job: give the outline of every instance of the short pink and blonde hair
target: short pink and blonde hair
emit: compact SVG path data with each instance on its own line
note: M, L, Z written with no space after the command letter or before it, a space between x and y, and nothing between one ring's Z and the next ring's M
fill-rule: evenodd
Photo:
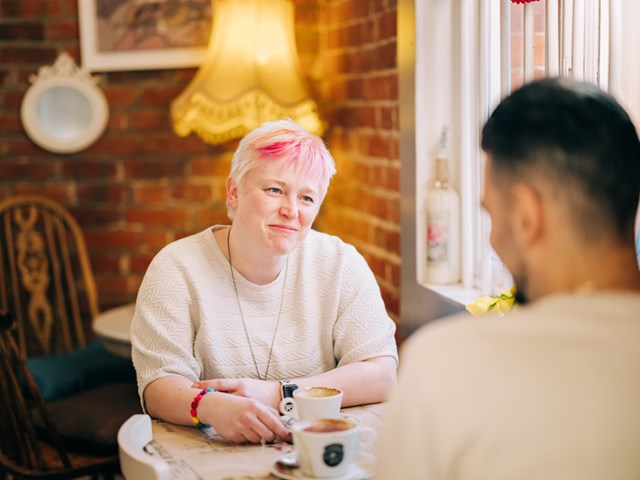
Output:
M321 138L308 132L298 124L289 118L270 122L266 122L246 135L240 142L233 157L229 176L233 178L236 184L241 184L245 175L265 161L287 159L286 166L313 175L318 179L321 190L322 200L326 194L332 176L336 173L335 162ZM233 212L227 199L228 216L232 218Z

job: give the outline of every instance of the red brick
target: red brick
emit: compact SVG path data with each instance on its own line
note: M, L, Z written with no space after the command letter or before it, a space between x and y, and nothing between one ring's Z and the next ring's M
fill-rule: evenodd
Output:
M347 86L347 92L348 98L353 100L358 99L366 98L366 93L365 88L366 82L361 78L353 78L348 81Z
M56 166L55 162L45 162L33 161L29 162L27 158L15 160L4 160L0 161L0 178L4 179L21 180L45 180L53 177L56 173Z
M397 167L395 166L388 169L388 181L387 186L391 191L398 192L400 191L400 170L399 166Z
M174 100L181 94L184 89L179 87L150 87L143 90L141 94L141 103L145 105L163 105L169 106L173 100Z
M382 107L378 108L378 116L379 120L377 126L383 129L390 130L398 130L398 125L397 121L398 117L398 109L396 105L392 107Z
M165 231L152 231L145 229L141 234L141 246L146 250L151 250L153 255L163 247L168 244L173 240L173 236L169 233Z
M366 151L367 154L374 157L389 158L390 149L389 138L385 136L378 135L374 135L368 138L368 147Z
M138 233L130 230L107 230L98 227L96 228L84 228L86 243L93 249L113 249L130 248L135 247L138 243Z
M29 71L29 73L25 75L25 81L21 81L19 78L20 85L18 90L6 92L4 96L4 109L8 111L13 111L18 115L22 102L28 83L27 79L33 72Z
M0 24L0 41L16 41L25 40L29 41L42 40L44 39L44 32L43 25L39 23L34 23L32 22L26 23L5 24Z
M120 269L120 261L121 255L118 253L101 251L99 252L89 246L88 248L90 255L90 261L93 272L119 273Z
M120 219L120 213L111 206L90 206L82 204L79 206L70 207L71 212L77 220L80 225L85 229L89 226L107 227L108 225L117 223Z
M164 177L174 178L183 176L184 172L184 162L181 158L165 157L159 158L155 157L151 158L147 157L148 158L132 159L125 163L124 167L125 177L129 179L157 178Z
M130 135L132 134L118 135L108 134L101 137L85 151L83 153L119 155L135 154L141 150L144 139L138 136Z
M397 16L395 10L389 10L381 15L378 19L378 31L379 39L382 40L393 39L394 41L396 37L397 23Z
M378 69L388 69L395 68L396 66L397 55L396 50L397 49L395 40L394 41L378 46L375 51L375 56L376 60L375 67Z
M27 139L16 121L29 77L42 65L51 63L61 48L79 58L79 41L68 37L77 19L77 1L62 0L0 1L0 16L13 19L8 24L36 25L52 33L50 41L33 49L0 51L18 63L0 62L0 123L6 126L0 141L1 165L24 157L26 163L48 173L24 173L42 177L13 180L0 177L0 195L13 194L21 190L54 192L78 215L82 228L98 235L114 230L138 236L134 245L115 247L106 244L121 241L104 236L105 246L92 248L101 306L111 306L133 301L146 266L156 252L174 239L189 235L210 225L229 222L226 216L224 182L237 141L211 147L194 134L182 139L172 132L168 107L174 96L182 92L198 70L194 68L119 71L100 73L111 111L107 129L94 145L77 154L59 155L47 152ZM298 49L304 77L308 80L313 97L320 103L329 126L325 136L339 169L316 225L345 239L377 262L376 275L393 312L400 280L399 253L392 251L399 240L400 175L397 86L394 21L397 9L395 0L296 0ZM133 195L138 185L154 185L144 193L152 200L154 188L168 189L160 208L146 209ZM23 44L9 45L0 38L0 48L19 47ZM377 237L376 227L385 234ZM5 15L13 7L14 15Z
M178 136L172 132L165 133L158 133L150 134L145 137L145 141L142 146L145 152L154 153L195 153L207 151L210 147L198 137L192 134L190 137L183 138Z
M137 273L144 274L148 268L148 267L154 256L149 254L136 254L131 256L131 263L130 267L132 272Z
M132 207L127 209L125 217L127 222L138 223L145 225L166 226L171 226L174 228L178 228L184 225L187 221L188 217L188 213L186 209L170 208L154 208Z
M107 123L106 130L110 132L118 131L125 131L128 127L129 121L129 117L128 113L121 111L115 110L117 111L111 110L109 113L109 117Z
M129 199L129 193L128 188L121 184L108 183L110 184L92 184L90 185L82 184L77 187L78 200L82 202L95 202L122 203Z
M368 105L357 109L357 122L358 126L363 127L375 128L376 124L375 107Z
M55 21L50 23L48 30L48 38L51 40L61 40L59 39L68 40L77 39L79 35L79 29L78 25L76 21Z
M137 96L135 86L119 85L101 85L102 89L106 97L110 107L111 108L122 106L131 107L135 101Z
M67 185L47 184L39 184L31 183L27 184L21 183L13 185L13 191L14 195L25 194L36 194L44 196L63 204L70 202L73 197L71 188Z
M171 197L182 200L203 201L209 201L212 197L212 189L211 185L206 185L182 183L173 186L171 190Z
M26 65L27 64L32 65L36 68L44 64L52 64L56 57L56 49L52 47L38 46L36 47L32 46L28 47L18 46L4 46L0 45L0 64Z
M141 281L141 276L124 276L117 274L105 275L96 276L96 284L101 296L112 293L130 293L134 294L138 291Z
M151 130L161 128L171 128L171 123L169 109L155 110L146 109L148 110L139 110L131 112L130 117L130 125L132 129L143 130Z
M133 189L133 199L135 204L152 203L165 203L168 197L168 185L156 184L147 184L135 183Z
M90 159L83 158L81 161L65 162L62 168L62 174L66 177L86 179L101 179L106 180L115 178L117 173L116 167L116 163L112 161L94 161Z
M220 204L217 208L197 209L193 212L194 222L196 226L196 230L201 230L211 225L220 224L227 224L230 222L226 212L226 207L224 204Z

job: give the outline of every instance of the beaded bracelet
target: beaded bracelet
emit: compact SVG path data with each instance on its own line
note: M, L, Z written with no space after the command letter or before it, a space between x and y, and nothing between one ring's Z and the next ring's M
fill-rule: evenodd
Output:
M212 392L216 392L216 390L212 388L206 388L196 395L193 400L191 404L191 408L190 412L192 419L193 423L200 429L212 428L210 424L204 424L197 418L197 408L200 401L205 394Z

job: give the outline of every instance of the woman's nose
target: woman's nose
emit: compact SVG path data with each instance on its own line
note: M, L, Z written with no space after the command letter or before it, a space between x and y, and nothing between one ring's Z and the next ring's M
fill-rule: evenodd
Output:
M296 218L298 214L298 208L295 199L291 199L286 197L285 198L282 205L280 209L280 213L284 216L288 218Z

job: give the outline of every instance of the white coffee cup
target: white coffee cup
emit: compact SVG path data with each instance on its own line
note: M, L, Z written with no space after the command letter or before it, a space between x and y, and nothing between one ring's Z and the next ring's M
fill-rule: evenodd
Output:
M302 474L308 477L317 478L331 478L349 474L357 459L367 448L371 448L376 437L375 431L371 428L363 426L356 419L317 418L296 422L291 429L294 446L298 454L298 460Z
M317 418L338 418L340 415L340 411L343 394L342 390L333 387L315 386L314 387L298 388L293 393L293 398L284 398L280 404L280 412L284 415L288 415L297 420L303 420Z

